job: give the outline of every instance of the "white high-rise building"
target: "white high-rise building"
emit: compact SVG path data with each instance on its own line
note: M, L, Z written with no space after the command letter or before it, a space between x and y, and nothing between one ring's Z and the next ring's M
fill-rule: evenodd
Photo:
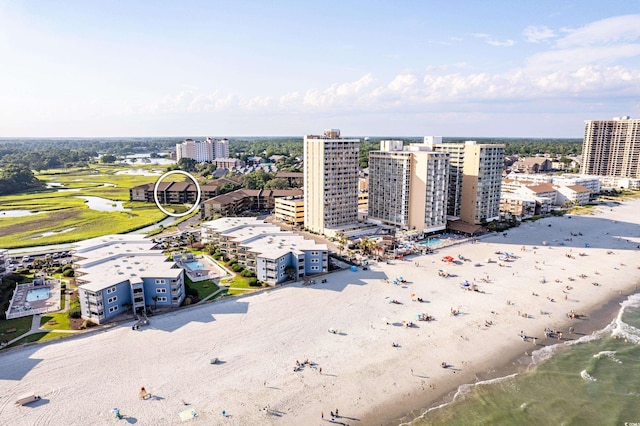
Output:
M184 158L189 158L199 162L203 162L212 161L217 158L227 158L229 154L228 140L225 139L219 140L212 138L208 138L204 141L199 141L191 139L187 139L183 142L176 145L176 156L177 160Z
M342 226L358 223L358 191L359 139L341 138L339 129L325 130L323 135L308 135L304 137L304 200L305 204L304 225L310 230L321 234L334 233L340 230Z
M408 147L403 147L403 141L381 141L380 151L370 151L369 156L369 195L368 216L371 221L394 226L404 230L415 230L429 233L446 229L448 175L449 157L447 153L435 152L426 144L413 144Z
M501 178L504 162L504 144L480 144L475 141L467 141L463 143L442 143L442 138L425 137L425 144L432 146L436 152L446 152L450 154L450 160L448 210L449 215L457 217L468 223L478 224L499 219L500 207Z
M207 141L212 143L213 147L214 159L221 158L229 158L229 144L227 139L222 139L218 140L213 138L207 138Z

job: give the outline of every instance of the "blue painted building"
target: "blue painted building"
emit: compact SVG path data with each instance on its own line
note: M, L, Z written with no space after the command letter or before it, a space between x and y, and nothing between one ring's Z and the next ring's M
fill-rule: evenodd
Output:
M288 280L287 270L291 266L295 272L293 277L297 280L304 276L328 272L328 247L324 244L319 244L292 232L283 231L277 226L262 221L256 218L244 217L227 217L201 224L202 239L202 243L211 243L219 247L224 254L237 260L243 267L254 272L258 280L272 284L276 284Z
M162 251L154 248L155 244L139 235L110 235L92 239L77 243L74 252L74 265L81 306L82 318L101 324L131 309L135 313L143 313L150 308L170 308L179 307L185 298L184 273L176 264L165 257Z

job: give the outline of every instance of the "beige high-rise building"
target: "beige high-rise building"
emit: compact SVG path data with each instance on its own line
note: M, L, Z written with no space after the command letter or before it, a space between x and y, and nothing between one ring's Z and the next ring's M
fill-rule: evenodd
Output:
M359 156L359 139L341 138L339 129L325 130L323 135L308 135L304 137L304 226L310 230L321 234L334 233L340 230L343 226L357 223L358 217L358 178Z
M394 226L404 230L415 230L429 233L446 229L446 213L449 157L447 153L435 152L425 144L412 144L405 148L402 141L381 141L380 151L370 151L369 156L369 197L368 218L372 221Z
M585 121L585 130L583 143L581 171L582 174L592 175L640 178L640 119L631 120L629 116L622 117L616 117L612 120L591 120Z
M442 143L442 137L425 137L425 143L433 148L437 152L446 152L450 154L448 201L448 214L471 224L478 224L499 219L500 207L501 176L504 162L504 144L479 144L475 141L467 141L463 143Z

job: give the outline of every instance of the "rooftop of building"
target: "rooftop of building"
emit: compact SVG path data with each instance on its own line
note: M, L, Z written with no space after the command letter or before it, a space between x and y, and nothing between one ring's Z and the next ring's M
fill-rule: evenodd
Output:
M161 251L152 249L156 243L139 235L122 235L109 235L79 242L75 244L75 265L78 275L79 286L90 291L100 291L117 284L135 278L152 278L156 277L177 278L182 270L174 268L175 264L167 260Z
M290 252L299 253L304 250L311 250L326 251L328 247L324 244L317 244L315 241L306 239L299 235L289 231L283 231L277 226L253 217L226 217L203 223L201 227L212 229L232 239L241 246L246 247L248 251L260 254L263 258L276 259Z
M536 193L552 192L556 190L555 189L554 186L550 183L538 183L540 184L526 186L526 188Z

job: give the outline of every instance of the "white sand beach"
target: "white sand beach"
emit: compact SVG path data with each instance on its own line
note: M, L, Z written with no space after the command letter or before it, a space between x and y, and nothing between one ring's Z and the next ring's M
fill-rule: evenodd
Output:
M589 314L611 299L634 291L640 280L640 199L614 207L596 207L593 215L545 218L480 240L439 250L436 254L411 257L403 261L370 265L369 270L343 271L326 275L327 283L288 285L244 297L232 298L150 318L151 325L134 332L131 323L53 343L0 351L0 424L23 425L104 425L124 422L140 425L183 424L178 413L192 407L198 416L184 423L215 425L323 425L331 421L330 412L339 409L338 423L352 425L385 424L411 410L435 401L464 383L473 383L478 376L502 368L508 361L542 347L545 327L563 332L562 341L575 339L589 327ZM43 398L30 406L15 406L16 397L32 391ZM513 253L512 261L499 262L497 251ZM141 385L152 395L147 400L137 398ZM417 321L417 313L433 315L434 321ZM110 409L117 407L125 419L116 420ZM445 265L440 258L450 255L458 262ZM396 286L390 281L401 275L407 282ZM478 292L465 289L460 283L476 284ZM296 361L312 361L295 372ZM444 278L437 273L442 268L454 276ZM566 316L572 310L581 317L572 320ZM402 321L413 321L417 327L406 327ZM208 360L217 356L221 362L213 365ZM424 302L412 301L411 295L423 298ZM519 338L520 332L537 340ZM451 309L461 312L451 316Z

